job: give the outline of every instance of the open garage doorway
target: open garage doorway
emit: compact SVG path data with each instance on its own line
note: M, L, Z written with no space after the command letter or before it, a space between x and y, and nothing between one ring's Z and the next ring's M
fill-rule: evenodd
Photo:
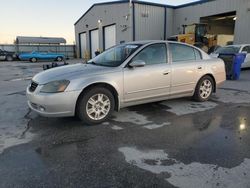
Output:
M205 17L201 17L200 20L201 23L203 23L207 24L207 31L209 35L217 35L217 45L222 46L228 45L229 44L233 44L234 39L235 23L237 19L236 15L236 11L232 11L234 12L229 12L221 14L213 15Z

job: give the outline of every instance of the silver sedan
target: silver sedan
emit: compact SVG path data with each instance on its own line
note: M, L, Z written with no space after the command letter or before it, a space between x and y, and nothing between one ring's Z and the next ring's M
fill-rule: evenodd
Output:
M106 120L111 114L115 110L129 106L182 97L192 96L194 100L202 102L208 100L219 85L225 81L225 71L224 62L219 59L212 59L206 53L195 47L181 43L164 41L144 41L122 44L111 48L84 64L78 64L55 68L40 73L34 76L30 84L27 88L27 95L29 107L43 116L50 117L78 116L81 120L87 124L97 124Z

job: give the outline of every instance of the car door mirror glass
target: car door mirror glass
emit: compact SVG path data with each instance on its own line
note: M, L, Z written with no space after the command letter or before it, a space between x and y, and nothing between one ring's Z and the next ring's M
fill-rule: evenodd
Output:
M141 60L134 60L136 61L132 61L129 65L131 67L144 67L146 65L145 61Z

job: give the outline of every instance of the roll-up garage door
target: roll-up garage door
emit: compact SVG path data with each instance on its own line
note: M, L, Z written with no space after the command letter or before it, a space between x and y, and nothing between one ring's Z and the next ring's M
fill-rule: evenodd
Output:
M115 45L116 45L116 26L114 25L110 25L112 26L108 26L104 27L104 49L107 49Z
M95 53L98 49L99 51L99 32L97 28L96 30L92 30L90 33L91 50L91 58L94 58L95 57Z
M85 58L83 59L87 58L87 52L86 49L87 51L86 45L87 47L86 38L86 33L81 33L80 36L80 58Z

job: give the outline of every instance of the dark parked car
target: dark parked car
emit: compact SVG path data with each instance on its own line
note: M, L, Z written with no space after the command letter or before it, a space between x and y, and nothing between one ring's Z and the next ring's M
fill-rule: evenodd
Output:
M16 52L11 52L3 50L0 49L0 60L12 61L17 57L15 53Z

